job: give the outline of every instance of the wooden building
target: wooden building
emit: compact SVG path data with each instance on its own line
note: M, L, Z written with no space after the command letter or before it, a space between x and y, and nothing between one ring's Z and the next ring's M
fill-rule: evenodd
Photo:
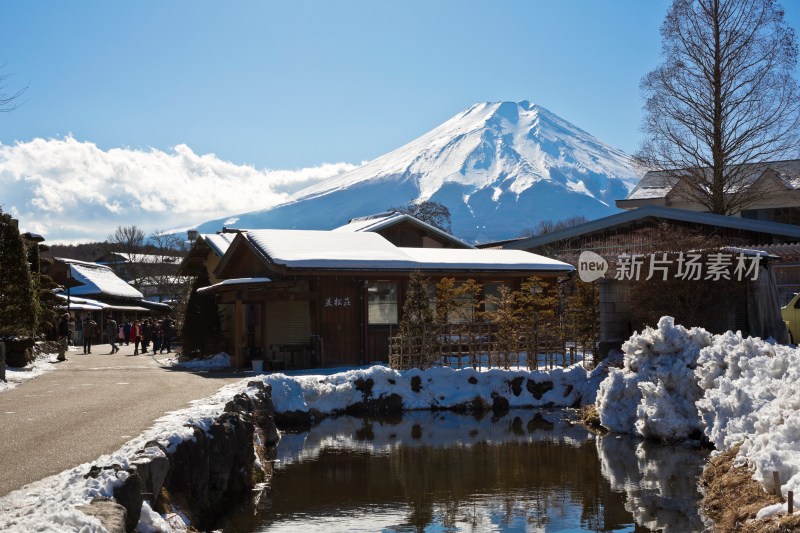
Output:
M434 282L443 277L477 280L490 293L503 283L517 289L521 281L533 275L547 277L565 276L574 269L565 263L517 250L477 250L445 233L419 224L405 215L380 228L399 242L415 242L419 247L398 247L376 231L341 228L333 231L251 230L238 232L213 270L214 284L199 291L216 295L219 304L232 308L229 347L239 365L252 358L263 358L273 367L297 368L364 364L388 359L389 337L395 333L401 317L407 282L412 271L420 271ZM191 251L187 259L203 254Z
M634 331L642 329L643 325L634 320L630 300L630 290L634 281L615 279L614 264L620 256L664 250L674 251L675 236L692 232L713 237L724 246L765 252L772 258L762 264L769 264L771 279L773 270L779 267L782 279L793 280L794 265L799 264L782 262L776 252L784 248L785 244L800 241L800 226L765 220L755 220L744 217L726 216L656 205L646 205L641 207L543 235L493 244L506 249L524 250L553 257L577 266L580 253L587 251L594 252L606 259L611 266L605 276L597 281L600 288L600 341L614 345L626 340ZM780 338L780 332L760 331L757 315L767 312L754 307L751 296L759 289L749 284L743 299L734 306L722 306L712 300L707 306L706 322L686 326L702 326L711 331L740 330L747 334ZM776 293L775 308L785 303Z

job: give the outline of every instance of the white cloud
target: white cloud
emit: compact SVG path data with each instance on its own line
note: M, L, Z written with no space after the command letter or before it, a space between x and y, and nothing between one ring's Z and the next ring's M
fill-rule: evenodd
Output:
M272 207L287 200L293 192L355 168L347 163L322 164L316 167L293 170L259 169L222 160L212 154L196 155L187 145L178 145L171 152L118 148L104 151L92 143L79 141L70 136L63 139L39 139L0 146L0 208L20 219L21 230L42 233L49 242L73 242L103 240L119 225L137 225L147 233L157 229L191 226L207 220Z

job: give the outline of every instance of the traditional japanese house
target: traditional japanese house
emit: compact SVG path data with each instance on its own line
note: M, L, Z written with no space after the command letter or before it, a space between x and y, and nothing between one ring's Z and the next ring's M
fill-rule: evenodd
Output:
M408 278L413 271L420 271L434 282L440 278L473 279L483 284L485 291L494 291L502 283L518 289L521 281L533 275L554 279L565 276L575 269L568 264L519 250L477 250L463 243L460 247L399 247L374 231L248 230L237 233L212 273L218 282L199 290L206 294L215 294L219 304L233 307L229 347L238 362L254 358L264 358L273 366L300 367L351 365L388 360L388 340L399 324ZM426 236L433 241L437 237L455 246L458 239L444 239L433 231L415 242L423 243ZM415 232L419 226L411 221L404 231Z

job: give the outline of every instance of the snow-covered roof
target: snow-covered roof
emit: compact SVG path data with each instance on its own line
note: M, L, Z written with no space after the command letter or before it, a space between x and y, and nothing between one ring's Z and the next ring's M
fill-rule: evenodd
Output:
M429 270L480 270L503 271L513 270L566 271L575 270L572 266L566 263L539 255L520 250L492 249L447 249L425 248L399 248L405 253L410 256L420 265L420 269Z
M271 279L264 277L251 277L249 278L237 278L227 279L212 285L198 289L197 292L201 294L206 293L212 293L223 287L235 285L245 285L271 283Z
M62 308L74 311L97 311L106 310L115 311L150 312L150 309L141 306L133 305L124 305L108 303L93 299L83 298L72 295L68 296L66 292L59 292L55 294L63 301Z
M407 221L443 238L465 248L473 248L475 247L442 230L411 215L394 211L390 211L352 219L346 224L331 230L335 231L364 232L375 232L401 222Z
M640 181L631 191L625 200L638 200L658 198L664 198L673 188L678 183L680 174L686 171L650 171L645 174ZM788 189L800 189L800 160L787 160L785 161L778 161L754 163L747 164L742 167L745 172L742 181L745 186L753 183L768 170L773 170L786 185Z
M221 233L217 234L203 234L198 237L202 238L205 242L214 252L218 256L223 256L237 234L238 233Z
M368 232L344 232L301 230L253 230L241 235L253 244L263 256L278 264L295 268L311 268L374 269L378 268L391 269L413 269L416 265L411 258L379 234Z
M647 219L660 220L671 220L694 224L722 227L767 234L800 241L800 226L775 222L742 218L654 205L647 205L560 230L533 237L517 239L503 244L504 248L519 249L531 249L563 240L605 231L609 229L637 223Z
M125 298L143 299L143 294L117 276L109 267L98 264L57 257L57 261L64 262L70 269L71 277L82 285L70 287L70 293L76 295L101 295Z
M97 264L114 264L125 263L148 264L178 264L182 259L182 257L178 256L151 254L138 254L140 253L129 254L117 252L111 252L102 257L114 258L114 260L108 261L98 261Z
M261 255L273 263L292 268L386 270L446 270L451 271L468 270L516 271L520 270L569 271L574 269L569 264L522 251L437 248L398 248L377 233L297 230L251 230L246 234L242 234Z

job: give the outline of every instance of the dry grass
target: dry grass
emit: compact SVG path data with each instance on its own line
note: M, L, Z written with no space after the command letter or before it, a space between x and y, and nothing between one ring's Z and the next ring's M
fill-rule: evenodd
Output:
M755 520L756 513L763 507L781 502L778 496L766 492L761 484L753 479L751 470L745 467L734 467L734 462L740 447L736 446L710 460L701 477L700 484L706 494L702 503L704 514L715 522L714 532L770 533L800 531L800 514L763 520Z
M608 431L601 425L599 413L595 404L589 404L580 408L580 419L582 424L592 432L604 434Z

